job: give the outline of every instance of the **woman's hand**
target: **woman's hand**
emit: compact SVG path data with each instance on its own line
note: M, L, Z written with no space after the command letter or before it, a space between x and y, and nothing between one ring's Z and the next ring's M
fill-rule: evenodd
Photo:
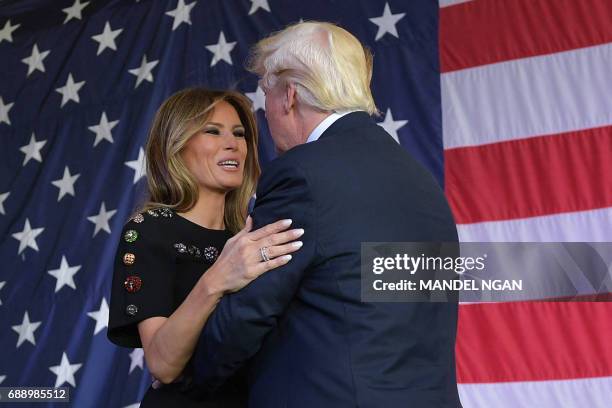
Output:
M249 216L243 229L233 237L227 241L221 253L213 266L203 275L218 293L229 293L237 291L265 272L288 263L291 259L291 254L299 249L302 245L302 241L294 241L305 233L303 229L297 229L287 230L291 224L291 220L281 220L267 225L255 231L251 231L253 219ZM266 255L269 260L263 260Z

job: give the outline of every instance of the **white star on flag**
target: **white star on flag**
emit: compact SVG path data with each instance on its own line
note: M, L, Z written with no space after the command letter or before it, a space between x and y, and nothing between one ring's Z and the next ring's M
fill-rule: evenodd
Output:
M143 56L140 67L131 69L127 72L134 75L137 77L135 88L137 88L142 81L145 80L152 83L154 79L152 73L153 68L159 63L159 60L148 62L145 54Z
M394 121L390 108L388 108L383 122L379 122L378 125L382 126L393 138L396 142L400 143L399 138L397 131L401 128L408 123L408 120L400 120Z
M80 174L71 175L68 166L65 166L63 177L60 179L51 182L53 185L59 188L58 203L66 194L74 196L75 194L74 188L74 184L80 176Z
M41 152L40 151L46 143L46 140L36 141L34 132L30 140L29 144L20 147L20 151L25 154L24 160L21 166L25 166L31 159L33 159L39 162L42 162Z
M95 224L95 229L93 235L94 238L98 232L102 230L110 234L111 232L110 228L109 221L116 212L116 210L107 211L105 207L105 203L102 201L99 213L97 215L86 218L91 222Z
M131 361L130 365L129 374L137 367L139 367L142 371L144 363L143 356L144 358L144 353L142 348L135 348L129 355Z
M68 383L74 387L76 387L76 380L75 382L74 374L81 368L82 364L71 364L67 357L66 352L63 352L61 361L59 365L49 367L50 371L51 371L56 375L55 388L62 386L64 383Z
M111 132L114 127L118 124L119 120L111 121L109 122L105 112L102 112L99 124L97 125L89 126L88 129L95 133L96 137L93 145L95 148L100 141L106 140L113 144L114 141Z
M213 58L210 65L212 67L216 65L219 61L223 60L232 65L232 61L230 53L235 46L237 42L227 42L223 31L221 31L219 37L218 43L212 45L206 46L207 50L208 50L214 54Z
M72 19L82 19L82 11L90 2L81 3L81 0L76 0L72 6L62 9L63 12L67 14L63 24L65 24Z
M174 9L165 13L165 14L174 18L173 23L172 30L174 31L183 22L190 25L192 24L191 20L190 15L192 8L196 5L195 1L189 4L185 4L184 0L178 0L177 7Z
M104 296L100 305L100 309L96 311L88 312L87 315L96 321L96 323L94 331L94 335L98 334L102 330L108 326L109 314L109 309L108 304Z
M116 51L117 49L115 41L117 36L120 35L123 29L112 30L112 29L108 20L105 24L103 32L97 35L90 37L95 41L99 43L98 49L96 55L100 55L106 48Z
M248 15L252 15L254 13L260 8L261 8L269 12L271 12L270 7L268 3L268 0L251 0L251 7L249 12Z
M14 102L9 103L5 104L3 99L1 95L0 97L0 123L5 123L9 125L11 125L10 119L8 115L11 109L14 104Z
M0 282L0 290L5 286L6 282L7 281L4 281ZM2 305L2 301L0 298L0 305Z
M5 23L4 27L0 31L0 44L5 40L9 42L9 43L13 42L12 34L16 29L20 27L20 24L12 25L10 19Z
M76 285L74 281L74 275L81 269L81 265L74 266L70 267L68 263L64 255L63 255L61 260L61 264L59 268L54 270L49 270L48 273L49 274L57 279L55 289L55 294L64 286L68 286L76 290Z
M31 55L29 57L22 59L22 63L23 62L28 65L28 71L26 77L29 77L31 73L32 73L36 70L43 72L45 72L44 59L48 56L50 52L49 50L40 52L36 44L34 44Z
M16 325L12 326L13 331L18 332L18 339L17 343L16 348L19 348L26 340L35 346L36 344L34 333L40 325L42 321L34 322L30 322L29 316L26 310L21 325Z
M62 94L62 98L61 107L62 107L68 102L72 100L78 103L80 102L78 92L83 85L84 85L86 81L74 82L73 78L71 73L69 73L68 78L66 84L62 87L56 89L57 92Z
M261 88L262 87L258 86L255 92L246 93L246 95L253 103L253 111L255 112L259 109L261 109L265 111L265 94Z
M39 235L44 231L44 228L36 228L32 229L28 218L25 219L24 229L20 232L11 235L20 242L18 252L20 255L28 246L38 252L39 249L37 245L36 238Z
M385 3L384 11L382 16L368 19L372 22L378 26L378 31L376 35L375 41L376 41L383 37L385 33L389 33L399 39L398 35L396 25L398 21L402 19L405 15L405 13L392 14L388 3Z
M139 150L138 157L136 160L128 161L125 162L125 165L131 168L135 171L133 182L135 185L141 178L146 176L146 158L142 146Z
M10 192L0 193L0 214L5 215L5 211L4 204L5 200L7 199L10 194Z

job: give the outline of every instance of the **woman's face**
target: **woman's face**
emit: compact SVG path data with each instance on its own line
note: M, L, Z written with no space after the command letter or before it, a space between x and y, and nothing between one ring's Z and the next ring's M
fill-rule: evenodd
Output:
M225 101L221 101L215 106L212 114L202 129L188 140L181 153L184 162L202 189L225 193L239 187L242 183L247 151L247 145L245 135L245 129L234 107Z

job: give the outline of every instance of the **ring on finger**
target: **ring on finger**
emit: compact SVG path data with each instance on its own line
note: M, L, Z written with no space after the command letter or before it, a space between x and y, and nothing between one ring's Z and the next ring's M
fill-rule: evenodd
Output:
M260 248L260 252L261 256L263 262L266 262L270 260L269 254L268 251L268 247L264 247L266 246Z

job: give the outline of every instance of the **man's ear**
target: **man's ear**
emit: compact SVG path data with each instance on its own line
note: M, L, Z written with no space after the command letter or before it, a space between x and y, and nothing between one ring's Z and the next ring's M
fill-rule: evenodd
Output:
M285 113L289 113L295 106L296 103L297 89L294 83L288 83L285 88L284 103L284 107Z

